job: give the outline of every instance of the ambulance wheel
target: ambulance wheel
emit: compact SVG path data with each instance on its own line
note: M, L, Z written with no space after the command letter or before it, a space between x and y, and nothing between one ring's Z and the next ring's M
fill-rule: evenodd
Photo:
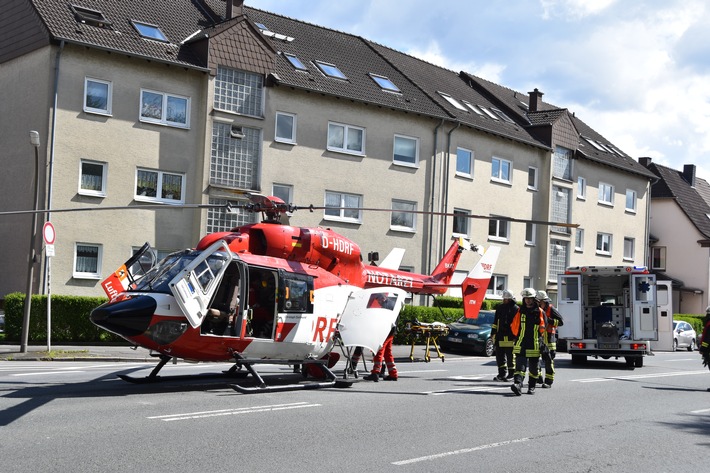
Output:
M636 368L640 368L643 367L643 363L644 361L643 357L636 357L634 361L634 365Z

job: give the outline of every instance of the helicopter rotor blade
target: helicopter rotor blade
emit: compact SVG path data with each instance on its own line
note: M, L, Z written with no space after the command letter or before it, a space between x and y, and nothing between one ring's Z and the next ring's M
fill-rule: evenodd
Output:
M397 212L416 214L440 216L461 217L474 219L495 220L499 220L520 223L526 223L573 228L579 227L579 224L531 219L523 219L504 216L497 216L469 214L457 214L444 212L417 210L399 210L379 208L353 207L311 206L304 207L294 206L295 210L301 209L310 211L330 209L331 210L338 210L342 209L349 210L380 212Z

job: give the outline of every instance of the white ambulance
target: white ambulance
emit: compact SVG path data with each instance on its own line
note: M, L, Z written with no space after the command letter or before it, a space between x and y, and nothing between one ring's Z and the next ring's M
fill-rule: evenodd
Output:
M643 367L644 356L650 354L650 342L658 340L659 320L672 319L671 281L660 281L643 266L580 266L567 268L564 274L558 275L558 309L564 320L564 325L558 328L558 337L565 342L573 364L583 364L589 356L605 359L624 357L627 367ZM660 290L663 297L657 296ZM664 305L659 305L659 299Z

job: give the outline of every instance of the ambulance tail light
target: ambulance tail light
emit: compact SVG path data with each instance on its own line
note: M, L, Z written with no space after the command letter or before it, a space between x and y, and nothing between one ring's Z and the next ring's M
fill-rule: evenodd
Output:
M586 347L586 343L580 342L572 342L574 343L570 343L570 348L577 349L585 349Z
M647 348L645 343L632 343L630 346L632 350L644 350Z

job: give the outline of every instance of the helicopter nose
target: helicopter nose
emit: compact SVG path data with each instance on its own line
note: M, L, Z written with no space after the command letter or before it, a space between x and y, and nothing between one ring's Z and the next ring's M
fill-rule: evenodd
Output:
M144 295L113 302L107 302L98 307L91 312L90 318L93 323L98 326L116 334L129 337L143 334L148 328L157 306L156 300L149 296Z

